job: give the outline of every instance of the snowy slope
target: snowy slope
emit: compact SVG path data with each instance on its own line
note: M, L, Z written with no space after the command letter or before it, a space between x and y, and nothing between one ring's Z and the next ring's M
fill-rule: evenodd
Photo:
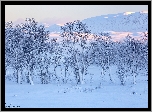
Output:
M86 80L90 80L90 81L87 81L88 83L82 85L78 85L70 83L65 84L61 83L56 84L50 83L52 84L36 84L32 86L28 84L19 84L21 85L8 81L6 81L5 90L5 99L6 105L5 103L6 108L15 108L18 106L21 106L17 108L147 108L148 106L148 90L147 77L142 75L138 76L137 83L136 85L132 85L131 82L124 86L120 85L118 80L119 80L116 74L115 73L115 68L112 67L113 69L112 75L113 79L116 82L112 83L108 83L110 82L105 80L109 78L107 74L104 79L103 81L100 77L100 69L99 67L91 66L88 71L92 74L92 80L91 80L90 79L90 75L85 76ZM60 72L58 69L58 73ZM130 78L132 78L131 75Z
M127 36L129 33L129 35L134 37L135 38L143 37L143 32L147 32L148 30L148 13L138 12L127 14L129 13L126 12L122 13L114 14L104 15L88 18L81 21L84 23L86 23L86 26L87 24L89 31L90 29L92 34L97 33L97 34L103 32L109 32L114 41L121 40ZM59 34L61 31L60 25L55 24L45 28L47 29L45 30L49 30L51 33L50 38L54 37L58 37L60 41L61 36L60 38Z
M60 26L56 24L52 25L48 27L46 27L46 31L47 30L51 32L60 32Z
M106 31L110 31L125 32L123 31L128 32L139 32L146 31L148 28L148 15L149 14L145 13L136 12L131 14L126 15L125 13L112 14L99 16L86 19L81 22L83 22L87 24L92 31L93 32L98 33L96 32Z
M144 84L137 85L133 87L129 86L124 87L119 85L120 86L104 86L100 88L102 89L96 89L92 87L82 86L78 86L58 85L47 84L49 85L37 85L33 86L27 85L6 85L6 99L5 97L6 103L6 107L11 106L12 109L14 105L15 107L20 106L20 108L147 108L148 106L148 95L146 90L145 92L146 86L146 84L142 83ZM141 88L141 86L143 87L145 88Z
M98 33L102 31L108 31L125 32L140 32L147 31L148 27L148 13L135 12L135 13L128 14L128 15L125 13L111 14L98 16L89 18L82 20L83 23L87 23L86 24L89 28L90 30L91 28L92 33ZM53 25L52 25L46 28L48 30L51 32L60 32L60 26L55 24Z

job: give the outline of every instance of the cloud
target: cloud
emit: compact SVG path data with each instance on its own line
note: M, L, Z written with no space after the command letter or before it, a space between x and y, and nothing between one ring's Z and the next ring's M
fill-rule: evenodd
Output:
M46 23L43 23L46 28L48 28L50 25Z
M20 18L15 21L13 21L14 26L15 25L18 24L25 23L25 19Z
M148 11L142 11L139 13L148 13Z
M49 37L61 37L59 36L60 34L55 32L51 32L49 35Z
M44 23L49 25L50 26L55 24L62 25L63 25L68 22L72 20L69 18L58 18L54 17L52 18L47 18L40 20L40 23L44 24Z
M113 41L122 41L124 38L125 40L125 38L128 34L134 38L140 40L138 39L142 39L139 37L142 37L143 33L144 32L119 32L111 31L107 31L109 32L111 36Z
M56 24L60 26L64 26L64 24Z
M112 16L114 17L118 17L120 15L115 15L117 16Z
M125 12L124 15L128 15L136 12Z
M112 37L112 41L116 42L117 41L123 41L126 37L128 34L133 37L133 38L138 40L142 39L143 36L144 38L144 33L142 32L119 32L111 31L107 31L105 32L109 32L111 37ZM59 43L60 41L64 39L61 37L60 36L60 32L51 32L49 35L49 40L48 40L49 42L52 38L56 38ZM93 38L94 38L93 34L91 34L88 39L88 42L94 40Z
M53 38L57 39L57 42L60 42L62 39L62 37L60 37L60 33L58 32L51 32L49 35L49 39L46 41L50 42L52 38L53 40Z

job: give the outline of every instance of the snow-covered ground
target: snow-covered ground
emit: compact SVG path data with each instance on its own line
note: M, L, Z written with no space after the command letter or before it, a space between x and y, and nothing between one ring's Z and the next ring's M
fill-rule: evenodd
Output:
M134 85L131 83L133 79L132 76L129 77L127 82L129 82L124 86L120 85L120 82L115 72L115 67L111 67L112 71L111 76L114 82L110 82L108 75L105 75L103 79L101 78L100 73L100 67L90 67L89 70L90 75L85 76L85 81L86 83L82 85L77 85L74 83L70 82L66 84L60 83L41 84L35 83L35 85L30 85L25 83L23 84L17 84L14 82L6 80L5 85L5 106L10 106L12 109L14 105L15 107L20 106L19 108L148 108L148 87L147 76L142 75L142 73L137 76L137 83L138 84Z
M27 23L20 26L22 27L9 27L13 24L9 22L5 24L5 65L6 69L7 68L5 76L5 103L6 108L12 108L16 107L23 108L93 108L148 108L148 76L146 70L138 70L147 68L148 62L148 31L147 33L148 25L148 12L126 12L124 13L104 15L89 18L82 20L83 24L79 21L71 22L61 30L61 25L55 24L51 26L47 26L45 30L50 32L48 41L44 41L47 33L41 26L35 26L35 20L27 19ZM108 69L110 65L110 69L111 70L103 71L101 67L94 65L96 64ZM73 44L71 43L75 37L77 42ZM12 68L8 68L11 66L17 69L15 73ZM83 70L90 64L88 71ZM28 73L31 68L31 75ZM68 42L70 37L72 41ZM86 72L88 75L83 76ZM31 84L27 83L28 79ZM91 32L87 31L91 28ZM115 44L111 41L117 42ZM118 63L119 68L116 67ZM79 82L82 84L75 84ZM110 34L105 35L107 32ZM22 64L26 65L21 67ZM66 70L68 65L69 69ZM89 38L86 41L85 38ZM120 42L124 39L124 42ZM139 41L135 40L139 38ZM64 38L65 40L61 42ZM111 64L116 64L112 66Z

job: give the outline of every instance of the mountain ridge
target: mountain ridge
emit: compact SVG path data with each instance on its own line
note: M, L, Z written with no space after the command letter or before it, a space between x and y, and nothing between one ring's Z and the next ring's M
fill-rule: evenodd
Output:
M108 31L125 32L142 32L147 31L148 27L148 13L136 12L123 12L125 13L112 14L97 16L89 18L82 20L83 24L84 22L92 32L93 33L99 33L104 31ZM45 28L51 32L60 32L60 26L56 24L55 24Z

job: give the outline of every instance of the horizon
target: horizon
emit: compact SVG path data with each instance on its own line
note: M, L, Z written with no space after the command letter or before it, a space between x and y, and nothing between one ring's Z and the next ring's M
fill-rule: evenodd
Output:
M120 14L127 15L132 14L137 12L144 13L148 13L148 5L121 5L123 6L117 5L89 5L85 6L81 5L82 6L76 5L67 5L43 5L29 5L6 5L5 8L5 22L12 21L14 25L22 23L25 23L25 19L28 18L34 18L36 22L45 26L45 28L49 27L53 25L63 26L65 23L75 21L73 20L78 20L82 21L88 19L100 16L103 16L104 18L108 18L107 16L112 14L116 15L113 17L117 17ZM112 37L114 38L114 41L119 41L129 34L133 37L133 33L129 31L130 32L126 32L114 31L109 29L110 32ZM50 38L58 38L60 37L58 33L52 32L50 32ZM138 34L138 36L134 36L135 38L139 38L142 34L143 33L139 31ZM108 8L112 10L102 10L105 9ZM88 12L90 13L86 13L86 9ZM121 8L122 6L123 8L123 9ZM51 13L49 12L52 11Z
M81 21L85 19L94 17L99 16L111 14L115 14L129 12L135 12L148 11L148 5L6 5L5 8L5 22L11 21L15 24L17 24L25 21L26 18L34 18L38 23L43 24L50 25L57 24L62 25L70 21L79 20ZM105 10L105 9L109 9L110 10Z

